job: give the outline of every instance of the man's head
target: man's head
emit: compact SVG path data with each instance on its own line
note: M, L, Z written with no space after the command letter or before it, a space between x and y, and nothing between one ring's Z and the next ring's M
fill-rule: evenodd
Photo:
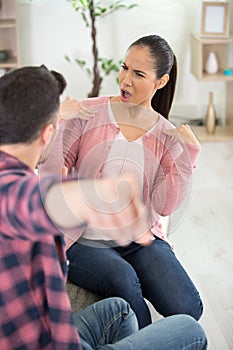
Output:
M63 92L66 86L66 82L64 78L61 74L54 71L50 71L44 66L38 67L23 67L10 72L0 78L0 145L15 144L22 143L29 144L35 140L46 125L51 124L56 124L58 110L60 103L60 96Z

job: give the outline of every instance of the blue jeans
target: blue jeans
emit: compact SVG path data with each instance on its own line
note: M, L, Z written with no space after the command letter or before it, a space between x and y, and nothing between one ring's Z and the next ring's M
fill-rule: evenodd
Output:
M127 302L120 298L110 298L99 301L73 316L80 336L83 350L101 349L124 350L151 350L155 349L162 350L177 350L185 349L194 350L207 349L207 340L204 332L200 325L194 319L187 315L178 315L169 317L158 321L138 331L138 326L136 317L134 313Z
M134 243L126 247L108 248L105 243L95 243L84 240L84 244L77 243L73 244L67 252L67 256L70 262L68 275L70 280L74 283L82 287L95 292L106 297L120 297L127 301L137 316L140 329L151 323L151 317L150 312L144 298L148 300L161 315L165 317L177 314L187 314L198 320L203 312L202 302L198 292L188 275L176 257L169 244L161 239L157 239L149 246L144 247ZM88 246L89 243L98 244L99 248Z

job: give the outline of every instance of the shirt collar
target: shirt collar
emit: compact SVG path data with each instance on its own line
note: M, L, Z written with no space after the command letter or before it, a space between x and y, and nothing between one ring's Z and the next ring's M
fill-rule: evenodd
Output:
M21 161L17 158L3 151L0 151L0 171L7 170L19 169L27 171L27 172L34 173L33 171L28 165Z

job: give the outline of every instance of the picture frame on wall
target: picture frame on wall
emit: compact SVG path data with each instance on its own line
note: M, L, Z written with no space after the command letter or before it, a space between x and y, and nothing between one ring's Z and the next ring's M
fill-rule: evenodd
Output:
M201 30L201 36L206 37L214 37L225 38L229 36L229 2L225 1L202 1L202 7Z

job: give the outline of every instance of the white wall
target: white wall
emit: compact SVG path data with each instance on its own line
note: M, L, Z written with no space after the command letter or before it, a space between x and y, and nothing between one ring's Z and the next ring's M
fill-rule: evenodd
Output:
M190 33L199 32L200 28L202 0L125 0L129 3L137 3L138 7L132 10L116 12L110 16L100 20L97 25L97 37L100 55L119 59L123 58L126 50L132 41L143 35L155 33L161 35L169 42L177 56L179 69L178 74L178 84L172 114L189 118L203 117L205 113L209 90L214 91L217 111L221 118L224 102L224 84L220 82L214 83L205 83L197 81L190 71ZM64 57L66 53L71 56L90 60L91 44L89 31L84 25L79 13L75 12L68 0L17 0L19 27L20 51L21 65L34 65L45 64L51 69L55 69L63 73L68 83L66 93L79 99L86 97L91 87L90 81L77 64L67 62ZM113 78L110 77L104 80L101 94L116 94L118 88Z

